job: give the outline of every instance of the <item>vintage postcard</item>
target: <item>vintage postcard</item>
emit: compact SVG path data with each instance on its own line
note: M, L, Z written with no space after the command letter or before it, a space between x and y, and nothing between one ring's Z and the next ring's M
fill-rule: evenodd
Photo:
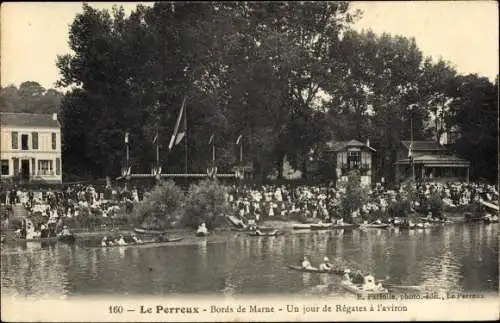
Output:
M498 320L500 311L499 285L498 106L498 3L491 1L344 1L218 2L165 1L161 2L8 2L1 5L0 161L1 266L1 320L7 322L66 322L362 321Z

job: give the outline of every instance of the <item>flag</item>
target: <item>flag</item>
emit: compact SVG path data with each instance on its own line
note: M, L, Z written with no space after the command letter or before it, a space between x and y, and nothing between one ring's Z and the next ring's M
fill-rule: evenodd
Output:
M241 138L242 140L242 135L239 135L238 139L237 137L236 145L240 144Z
M412 157L413 143L414 142L411 142L409 148L408 154L408 158L411 158Z
M158 139L158 133L156 133L155 137L153 139L153 143L156 143Z
M367 139L366 146L369 147L370 147L370 141L371 140Z
M127 145L129 142L129 132L125 132L125 136L124 141Z
M214 140L214 134L212 134L209 141L209 144L212 144Z
M441 133L439 140L440 145L443 146L447 144L448 143L448 139L447 132L442 132L444 133Z
M184 109L186 98L187 97L184 97L178 117L176 123L173 134L172 133L171 139L169 145L169 150L171 150L172 149L174 145L176 145L181 142L186 132L185 125L186 127L186 120L184 119L183 127L182 128L180 132L179 129L182 119L184 115Z

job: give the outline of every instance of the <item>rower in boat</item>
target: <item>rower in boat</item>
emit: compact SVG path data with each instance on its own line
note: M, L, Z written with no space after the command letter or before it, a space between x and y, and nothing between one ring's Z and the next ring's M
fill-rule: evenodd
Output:
M328 271L332 269L333 267L331 263L330 262L329 258L325 256L323 259L323 262L320 264L319 269L319 270L324 271Z
M166 233L163 233L157 237L156 241L159 242L164 242L168 240Z
M107 237L108 236L104 236L101 242L101 246L104 247L108 247L106 246L110 245L111 240L110 242Z
M208 230L206 226L205 222L202 222L199 226L196 233L198 235L206 235L208 234Z
M116 242L116 244L120 246L124 246L127 245L127 244L123 236L124 235L120 235L120 237Z
M143 241L134 234L132 237L133 241L138 244L143 243Z
M62 232L61 230L60 236L70 236L71 234L71 233L67 225L64 225Z
M373 276L369 274L364 277L363 283L361 288L366 291L380 291L384 289L381 283L379 282L376 283L374 278Z
M310 262L306 256L305 255L301 263L301 267L304 269L314 269L314 266L313 268Z

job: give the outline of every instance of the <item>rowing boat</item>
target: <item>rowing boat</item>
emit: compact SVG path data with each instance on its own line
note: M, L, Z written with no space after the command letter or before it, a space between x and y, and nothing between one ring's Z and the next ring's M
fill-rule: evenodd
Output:
M3 242L54 242L71 243L75 242L76 238L72 233L71 235L59 236L43 237L45 238L39 237L31 238L25 239L27 238L11 237L2 237L4 238Z
M231 231L240 232L245 232L249 233L257 231L255 229L243 228L231 228ZM275 228L269 227L258 227L258 230L264 232L270 232L276 230Z
M311 224L310 227L311 230L327 230L332 228L333 226L333 224L331 223L318 223L316 224Z
M390 226L388 225L390 224L362 224L361 223L360 228L369 228L384 229Z
M348 281L341 281L341 286L348 291L356 295L361 296L376 295L387 294L388 292L386 288L384 288L376 290L363 290L362 285L358 285Z
M152 246L161 246L161 245L179 241L183 239L184 238L178 237L176 238L172 238L161 241L156 240L152 240L144 241L140 243L132 243L124 245L115 245L101 246L101 248L109 248L120 247L124 248L129 247Z
M278 236L284 234L284 232L276 230L275 231L269 232L264 232L258 233L260 232L251 232L247 234L250 236Z
M340 229L349 228L353 228L357 226L356 224L344 223L342 224L333 224L331 228L334 229Z
M312 224L296 224L292 225L292 227L294 230L300 230L311 229Z
M384 287L389 290L407 290L416 291L420 291L423 289L419 286L411 285L397 285L389 283L382 283L383 287Z
M195 236L200 237L204 237L210 235L210 232L205 232L207 233L201 232L197 232L196 231Z
M341 275L345 272L344 271L343 269L332 268L334 269L328 270L321 270L317 268L304 268L300 266L290 265L288 265L287 268L297 271L304 272L312 273L325 274Z
M152 230L140 228L134 228L133 231L138 234L151 235L161 235L165 233L166 233L166 231L158 230Z

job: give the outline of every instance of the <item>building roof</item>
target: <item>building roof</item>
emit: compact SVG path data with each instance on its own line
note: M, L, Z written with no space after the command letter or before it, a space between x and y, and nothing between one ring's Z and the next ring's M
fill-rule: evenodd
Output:
M421 151L446 151L446 148L442 146L438 143L434 141L401 141L402 145L406 148L409 149L411 144L413 144L412 151L416 152Z
M0 112L0 126L26 127L31 127L38 128L36 127L51 128L60 128L60 124L57 119L57 117L55 121L52 114L42 114L24 113L20 113Z
M346 148L351 147L358 147L362 148L363 147L371 149L373 151L375 151L375 149L366 145L366 143L363 143L357 140L343 141L337 141L334 140L326 142L326 150L331 151L340 151Z
M420 155L415 155L413 158L413 162L416 164L422 164L426 166L456 167L470 167L470 162L466 160L453 155L439 154L435 155L424 154ZM403 158L396 162L396 164L404 164L402 165L410 164L410 158Z

